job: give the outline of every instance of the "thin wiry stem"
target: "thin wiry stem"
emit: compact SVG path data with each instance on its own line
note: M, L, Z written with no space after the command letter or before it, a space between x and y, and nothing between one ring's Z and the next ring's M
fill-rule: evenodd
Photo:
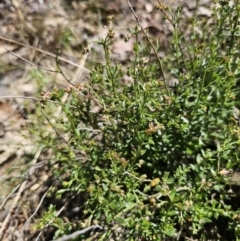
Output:
M69 235L66 235L58 239L52 240L55 241L65 241L74 239L80 235L84 234L93 229L100 228L98 229L102 229L102 227L98 225L93 225L91 226L86 228L82 230L79 230Z
M46 51L33 47L32 46L21 43L14 40L13 40L0 36L0 39L7 42L21 46L26 47L33 50L43 53L52 57L56 58L56 55ZM62 57L58 56L58 59L62 61L72 65L81 69L89 73L91 71L86 68L84 68L84 67L73 62Z
M42 98L38 98L30 96L14 96L8 95L10 96L0 96L0 99L10 99L14 98L18 99L16 98L23 99L30 99L36 101L40 101L44 100ZM49 102L60 105L62 105L62 103L55 101L47 99L43 101ZM70 105L69 106L73 108L77 108L76 106Z
M128 1L130 0L126 0L136 20L141 29L145 36L149 44L154 52L155 56L156 55L160 68L162 76L164 83L164 85L168 95L170 96L170 94L166 80L165 75L163 70L162 61L159 56L155 48L149 38L138 17L137 16L130 2Z
M52 70L42 67L39 66L33 63L18 55L14 53L10 50L8 49L4 46L3 47L3 48L10 52L12 55L22 60L35 67L39 69L44 70L50 72L61 73L60 71Z
M30 222L33 217L35 216L43 202L47 194L48 194L51 187L44 193L44 194L41 199L36 209L32 215L28 218L23 227L24 230Z

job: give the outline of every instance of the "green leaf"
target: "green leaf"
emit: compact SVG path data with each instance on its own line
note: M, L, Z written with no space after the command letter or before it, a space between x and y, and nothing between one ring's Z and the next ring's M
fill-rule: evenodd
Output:
M174 237L176 232L174 227L172 226L174 225L168 224L166 226L165 225L163 230L164 234L165 234L170 237Z
M175 197L176 193L176 190L174 189L170 192L169 197L171 202L174 202Z

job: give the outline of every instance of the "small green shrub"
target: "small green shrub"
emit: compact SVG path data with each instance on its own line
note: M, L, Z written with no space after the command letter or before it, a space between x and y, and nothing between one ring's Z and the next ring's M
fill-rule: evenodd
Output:
M105 51L106 63L100 63L92 69L88 83L53 92L51 96L59 102L65 91L71 92L68 103L62 103L63 114L52 124L59 134L44 141L45 146L53 150L51 158L59 166L54 172L61 182L61 186L54 189L53 196L58 199L65 198L69 195L82 197L82 201L78 204L80 210L73 220L59 222L60 216L53 225L57 229L54 237L98 223L103 229L98 232L97 240L160 240L185 240L185 238L203 240L235 240L239 238L240 227L238 223L240 210L238 205L233 205L234 200L237 200L237 193L230 193L229 177L224 173L231 169L236 169L239 164L239 126L233 115L234 107L239 106L238 85L240 65L239 52L239 5L237 0L231 7L225 1L221 1L221 6L213 13L213 23L209 25L196 19L191 20L192 28L190 38L182 32L179 25L181 13L175 13L172 18L174 30L171 47L164 63L164 70L179 80L178 86L170 87L163 84L169 78L159 79L159 64L152 54L152 48L143 40L139 39L137 28L130 33L137 38L133 50L135 60L127 70L120 64L112 64L110 49L113 35L109 34L105 39L98 41ZM92 233L88 232L80 236L75 240L91 240ZM122 80L126 76L131 77L133 83L123 84ZM50 209L44 216L49 216ZM68 227L72 223L72 229Z

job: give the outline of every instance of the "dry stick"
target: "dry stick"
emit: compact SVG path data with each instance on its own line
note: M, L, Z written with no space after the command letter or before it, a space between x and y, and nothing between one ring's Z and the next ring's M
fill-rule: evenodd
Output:
M15 89L18 89L19 86L21 86L26 83L27 79L27 76L29 72L30 68L26 68L23 75L18 81L11 85L10 92ZM34 51L30 51L29 56L29 62L31 63L33 60L35 56L36 52L36 50L32 50ZM33 46L37 46L39 42L39 38L35 36L35 38L33 42Z
M38 240L42 234L44 229L50 226L53 222L56 217L58 217L65 208L69 202L69 200L68 200L57 213L55 217L54 217L49 221L47 225L45 225L45 226L42 230L38 235L35 240L35 241L39 241ZM74 197L73 195L72 199Z
M56 217L52 218L50 221L45 227L46 228L51 225L55 218L59 216L64 209L65 207L65 205L57 212ZM41 231L36 238L35 241L39 241L38 240L42 234L44 232L42 231Z
M56 217L58 217L65 208L69 202L68 200L57 213L55 217L54 217L49 221L47 225L45 225L45 226L38 235L35 240L35 241L39 241L38 240L42 234L44 229L48 227L52 224ZM42 198L40 202L42 202L44 200L45 196L45 193L43 198L42 196ZM51 188L51 186L46 193L47 195L47 193ZM37 209L41 206L39 205L38 205ZM74 197L73 195L72 199Z
M93 229L100 228L98 229L102 229L102 227L98 225L93 225L91 226L86 228L82 230L79 230L69 235L66 235L60 238L53 240L51 241L65 241L69 240L74 239L80 235L84 234Z
M0 99L10 99L14 98L18 99L16 98L23 99L29 99L37 101L41 101L44 99L30 96L16 96L10 95L8 96L0 96ZM62 105L62 103L48 99L44 100L44 101L53 103L58 105ZM76 106L70 105L69 106L73 108L77 108Z
M21 228L24 230L26 226L30 223L31 219L35 216L39 209L46 196L51 188L52 187L48 188L48 189L44 194L41 199L36 209L32 215L27 219L23 227Z
M23 75L19 81L16 83L19 85L24 85L22 84L26 83L27 77L29 70L30 69L26 69ZM33 51L31 52L33 53L29 53L29 62L32 62L35 56L36 52L36 50L35 50ZM34 47L38 46L39 41L39 37L34 36L36 37L35 38L33 42L33 46L36 46Z
M10 52L12 55L20 59L21 59L29 64L38 68L39 69L44 70L50 72L55 72L60 73L60 71L52 70L45 68L39 66L33 63L18 55L14 53L10 50L8 49L7 49L4 45L3 48Z
M57 57L60 60L72 65L76 67L80 68L85 71L89 73L91 71L86 68L71 61L59 56L58 57L56 55L46 51L30 46L13 40L0 36L0 40L3 40L10 43L19 45L20 46L26 47L45 54L55 58Z
M1 241L3 237L8 224L11 216L15 207L17 206L17 203L21 196L22 192L23 192L28 180L26 179L21 185L17 194L14 200L10 210L4 221L0 230L0 239ZM36 164L36 163L39 157L43 147L39 147L37 151L32 162L34 163L32 164Z
M0 210L3 208L8 199L12 197L12 196L15 192L20 186L22 184L18 184L20 185L17 185L17 187L15 187L11 193L6 197L0 207Z
M160 70L161 70L164 83L165 88L167 92L168 96L170 96L170 95L166 81L165 75L163 70L162 63L162 62L155 48L149 38L141 23L134 10L130 2L128 1L130 0L126 0L135 18L137 22L144 34L153 51L157 58L160 68Z

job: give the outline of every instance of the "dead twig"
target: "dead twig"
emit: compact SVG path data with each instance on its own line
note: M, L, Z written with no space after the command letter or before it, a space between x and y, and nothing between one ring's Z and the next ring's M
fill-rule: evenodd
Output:
M32 46L21 43L14 40L13 40L0 36L0 40L1 40L14 44L21 46L26 47L33 50L43 53L52 57L56 58L56 57L60 60L67 63L79 68L89 73L91 71L86 68L71 61L64 58L60 56L57 57L57 56L56 55L46 51L42 50L38 48L32 47Z
M63 206L62 207L58 212L55 217L51 219L47 225L44 227L46 228L50 226L53 222L55 219L55 218L59 216L66 206L67 203ZM42 234L43 233L43 229L38 235L35 241L39 241L38 240Z
M8 214L5 219L1 227L0 232L0 239L1 241L3 237L7 228L9 221L14 209L16 208L18 200L20 199L22 192L23 192L26 185L28 181L28 179L26 179L21 185L13 202ZM39 157L43 147L39 147L32 161L32 164L35 165Z
M69 240L74 239L80 235L84 234L93 229L100 228L98 229L102 229L102 227L98 225L93 225L91 226L86 228L82 230L79 230L69 235L66 235L58 239L52 240L53 241L65 241Z
M26 226L30 223L31 219L35 216L39 209L46 196L51 188L52 187L48 188L48 189L44 194L41 199L36 209L32 215L27 219L23 227L21 228L24 230Z
M30 96L0 96L0 99L10 99L14 98L18 99L16 98L23 99L30 99L36 101L41 101L44 99ZM49 102L60 105L62 105L62 103L55 101L47 99L43 101ZM77 108L76 106L70 105L69 106L73 108Z
M61 73L60 71L47 69L48 68L41 67L33 63L18 55L14 53L10 50L8 49L4 46L3 47L3 48L10 52L12 55L22 60L35 67L39 69L44 70L50 72Z
M20 186L20 185L20 184L16 186L18 187L15 187L11 193L6 197L0 207L0 210L3 208L8 199L12 197L12 196L15 192Z

